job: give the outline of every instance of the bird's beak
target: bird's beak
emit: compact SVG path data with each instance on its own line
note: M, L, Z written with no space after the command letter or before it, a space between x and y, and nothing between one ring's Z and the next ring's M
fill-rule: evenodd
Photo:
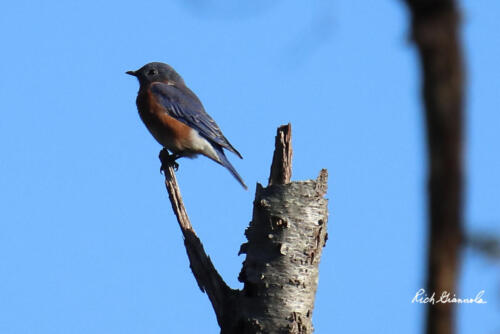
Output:
M127 74L133 76L137 76L136 72L134 71L126 71L128 72L124 72Z

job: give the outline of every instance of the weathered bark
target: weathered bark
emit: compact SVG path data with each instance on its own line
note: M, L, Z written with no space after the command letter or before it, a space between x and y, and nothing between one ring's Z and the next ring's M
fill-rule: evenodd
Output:
M428 203L430 212L427 290L431 295L434 291L438 297L445 291L455 293L459 265L463 223L462 210L462 132L464 84L462 59L460 43L459 28L460 15L455 0L405 0L412 14L412 36L418 48L422 66L423 80L423 96L425 108L428 147L429 197ZM428 333L448 334L454 332L454 303L440 303L434 305L428 304L426 329Z
M327 201L324 197L327 187L327 171L322 170L317 180L290 183L291 169L291 126L279 127L276 139L276 147L268 187L264 188L258 183L255 200L253 219L245 233L249 241L241 246L240 253L247 253L239 278L245 284L243 290L230 289L217 272L205 252L188 219L180 194L172 166L165 168L166 185L172 205L184 237L185 245L191 268L200 288L206 292L212 304L223 334L278 333L312 333L313 329L311 320L318 280L318 265L327 236ZM169 154L164 150L159 156L166 166Z
M243 333L312 333L313 329L311 320L318 280L318 266L323 246L326 242L327 200L323 198L326 188L326 172L324 169L316 181L295 182L282 185L276 184L263 188L258 184L254 205L253 219L245 234L248 240L243 250L248 253L238 280L246 284L243 290L249 315L244 319L245 329L252 327L252 331L243 331Z

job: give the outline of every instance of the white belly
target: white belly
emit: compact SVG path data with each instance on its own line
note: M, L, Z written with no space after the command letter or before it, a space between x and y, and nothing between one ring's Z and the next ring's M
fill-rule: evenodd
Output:
M196 130L192 129L190 135L188 143L188 150L202 154L208 157L217 162L221 162L216 152L210 143L206 139L199 135L199 134Z

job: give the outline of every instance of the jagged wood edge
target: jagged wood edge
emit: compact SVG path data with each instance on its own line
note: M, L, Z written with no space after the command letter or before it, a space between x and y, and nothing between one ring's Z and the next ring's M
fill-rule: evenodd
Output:
M268 184L268 186L275 184L285 184L290 183L292 172L292 156L293 152L291 144L291 124L289 124L280 126L277 130L277 134L275 138L275 148L273 156Z

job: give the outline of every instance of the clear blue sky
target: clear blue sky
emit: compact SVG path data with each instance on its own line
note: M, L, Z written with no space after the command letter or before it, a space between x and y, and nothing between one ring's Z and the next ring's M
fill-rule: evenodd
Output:
M267 182L276 126L289 122L293 124L294 180L316 178L321 168L329 169L329 240L323 254L314 320L317 333L421 333L424 307L410 303L416 291L424 285L426 239L425 182L425 148L419 91L419 72L415 50L408 40L408 16L400 1L278 1L271 5L262 0L246 5L224 5L224 1L73 1L6 1L0 7L0 99L2 114L0 131L0 334L36 334L218 333L218 325L206 295L201 293L190 271L181 236L165 191L157 157L160 148L139 120L135 105L138 82L124 73L151 61L164 61L176 68L245 159L230 158L251 188L245 192L226 170L205 158L182 160L178 177L191 220L220 273L233 288L242 287L237 278L244 257L236 256L251 215L256 182ZM464 1L464 38L468 68L467 129L467 196L466 217L468 229L500 232L500 130L500 66L499 1ZM468 305L459 307L459 333L492 333L500 331L499 271L486 260L469 251L465 253L459 296L469 297L484 289L487 305Z

